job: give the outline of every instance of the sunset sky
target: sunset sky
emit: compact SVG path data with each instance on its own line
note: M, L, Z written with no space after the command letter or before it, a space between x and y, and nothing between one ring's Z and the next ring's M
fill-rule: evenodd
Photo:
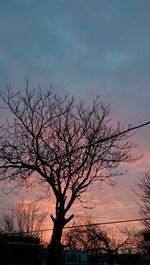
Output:
M4 88L7 83L18 89L25 87L25 78L28 78L31 87L47 87L51 84L54 91L62 95L67 94L87 102L99 93L103 100L110 103L112 120L121 122L125 127L129 123L137 125L150 120L150 0L42 0L0 0L0 89ZM143 157L134 164L126 165L121 165L121 167L128 170L125 175L117 178L117 184L115 188L104 186L99 191L96 187L91 195L91 205L96 207L91 210L84 210L77 201L71 211L82 216L87 214L93 216L96 222L139 218L137 197L133 191L136 187L137 179L150 169L149 161L150 153L150 125L138 130L133 137L133 142L138 145L135 152ZM37 192L21 192L17 195L13 194L5 195L2 191L3 184L0 182L0 210L8 208L11 203L23 198L31 200L37 197ZM42 205L53 209L53 205L45 200Z

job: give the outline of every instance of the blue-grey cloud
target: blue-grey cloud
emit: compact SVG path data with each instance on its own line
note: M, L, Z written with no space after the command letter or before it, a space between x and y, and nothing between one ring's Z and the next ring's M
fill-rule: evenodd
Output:
M121 1L96 1L37 1L18 1L16 0L12 2L8 1L1 1L1 26L0 31L1 35L0 54L3 54L1 61L3 65L3 69L1 79L11 79L17 69L23 75L31 75L35 79L41 79L41 83L45 78L48 82L52 79L69 86L73 83L75 83L74 89L82 84L94 86L109 87L111 91L116 88L122 89L134 84L140 78L139 74L144 75L149 71L149 46L150 42L149 29L149 12L150 6L148 1L126 1L123 5Z
M24 80L27 76L33 85L47 86L51 83L56 88L70 94L87 99L97 94L101 94L103 98L111 103L114 117L125 122L132 122L137 124L144 121L149 120L150 106L149 102L150 96L150 36L149 32L150 18L150 0L128 0L124 1L118 0L78 0L74 1L68 0L24 0L0 0L0 87L4 87L5 83L10 83L17 87L24 87ZM145 128L143 131L137 134L137 141L144 144L141 149L149 149L149 128Z

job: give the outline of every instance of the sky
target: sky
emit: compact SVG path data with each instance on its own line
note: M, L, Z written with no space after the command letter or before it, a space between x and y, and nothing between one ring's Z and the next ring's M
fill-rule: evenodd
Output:
M125 127L130 123L137 125L150 120L150 4L149 0L68 0L12 0L0 0L0 89L4 89L6 84L10 84L16 89L23 89L25 86L25 79L28 78L31 87L47 87L51 84L53 89L58 93L72 95L87 102L93 98L93 96L100 95L105 102L109 102L111 106L111 116L114 121L120 121ZM91 196L92 200L92 204L96 207L91 210L82 209L78 202L74 205L72 212L82 215L92 215L97 222L106 221L138 218L138 199L133 191L136 187L137 179L144 174L145 171L149 170L150 143L149 139L150 127L148 126L135 131L137 132L133 137L133 141L137 144L136 153L144 156L134 164L124 165L124 168L128 170L125 175L117 178L117 186L113 189L109 187L105 186L98 190L96 188ZM31 199L35 195L35 191L30 193L22 192L17 195L14 194L6 195L2 192L2 184L0 184L1 209L8 208L11 202L22 198ZM49 202L44 201L42 205L49 206ZM51 202L51 210L54 206Z

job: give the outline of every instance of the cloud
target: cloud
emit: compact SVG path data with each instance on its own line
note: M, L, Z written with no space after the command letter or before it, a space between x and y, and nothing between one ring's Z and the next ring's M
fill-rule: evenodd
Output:
M84 1L79 0L73 1L66 0L58 1L12 0L14 1L1 0L0 19L0 34L1 38L0 45L0 81L1 89L7 83L11 83L15 87L24 87L24 80L27 76L32 86L40 85L45 87L52 83L53 88L60 93L67 93L83 99L88 102L95 95L100 94L105 101L110 103L112 107L112 116L114 120L121 120L124 125L131 121L135 125L149 120L150 76L149 74L150 70L150 36L149 32L150 18L149 14L150 10L150 2L146 0L127 0L123 2L119 0L111 1L88 0ZM136 184L137 177L141 175L149 166L150 147L149 144L149 127L139 129L133 138L139 146L136 150L144 155L142 159L134 164L127 165L128 170L128 174L120 178L119 187L113 191L104 187L103 191L96 191L94 203L96 207L91 213L104 220L137 216L138 209L135 205L136 200L131 190ZM2 195L2 205L7 206L9 202L14 199L13 195ZM76 213L84 214L86 210L81 209L80 204L76 203L73 209ZM19 198L28 196L23 192ZM53 202L50 209L54 210Z

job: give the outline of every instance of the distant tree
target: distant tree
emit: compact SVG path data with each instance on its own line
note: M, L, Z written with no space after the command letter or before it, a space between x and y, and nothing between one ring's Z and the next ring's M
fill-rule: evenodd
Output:
M37 89L29 90L28 83L23 93L21 92L14 93L10 86L1 92L1 98L5 106L8 117L6 121L1 123L0 130L0 179L6 182L11 181L16 184L16 188L20 188L24 186L30 187L36 182L40 185L47 183L48 186L55 198L55 215L51 216L53 223L53 231L49 247L49 254L47 264L51 264L53 258L53 265L57 264L59 255L63 247L61 243L61 239L64 226L73 218L73 215L68 216L69 211L76 200L82 201L83 196L93 184L98 183L99 186L104 182L112 186L114 177L121 173L116 170L121 162L132 162L137 159L133 156L131 152L134 146L130 141L132 127L123 128L119 123L115 126L110 119L110 106L106 104L98 97L93 99L92 103L87 106L82 102L77 103L74 98L60 97L54 94L51 89L45 90Z
M109 228L105 226L98 226L94 224L93 219L89 218L84 218L81 222L77 222L79 223L73 225L73 227L64 233L64 244L69 248L78 249L82 249L86 250L90 253L93 253L93 263L95 260L95 264L99 263L99 258L103 256L103 254L107 254L109 258L109 264L112 265L114 264L114 259L116 259L119 250L123 250L127 251L127 249L129 249L133 243L133 237L132 233L129 233L129 230L125 229Z
M144 225L145 229L146 229L150 230L150 173L146 172L144 176L139 179L138 185L138 189L137 194L140 199L141 203L140 206L140 210L139 212L140 214L145 220L142 221ZM146 219L147 217L147 221Z
M149 254L150 254L150 174L149 172L146 172L144 176L140 178L139 177L139 181L137 185L138 186L138 190L136 193L140 199L140 207L139 212L142 218L143 218L142 223L144 225L144 229L140 231L138 236L139 236L138 246L140 250ZM148 241L146 238L146 237L149 237Z
M31 202L27 203L25 201L21 201L17 203L19 204L14 205L8 210L2 213L0 220L1 233L12 234L16 234L20 236L22 236L39 237L43 242L43 238L44 234L41 230L44 229L44 224L46 220L47 214L46 212L41 211L41 206L39 203L35 202Z
M150 242L146 241L145 241L144 237L144 233L145 233L148 231L144 229L145 230L142 230L136 233L135 236L136 246L138 253L145 254L146 254L150 255Z

